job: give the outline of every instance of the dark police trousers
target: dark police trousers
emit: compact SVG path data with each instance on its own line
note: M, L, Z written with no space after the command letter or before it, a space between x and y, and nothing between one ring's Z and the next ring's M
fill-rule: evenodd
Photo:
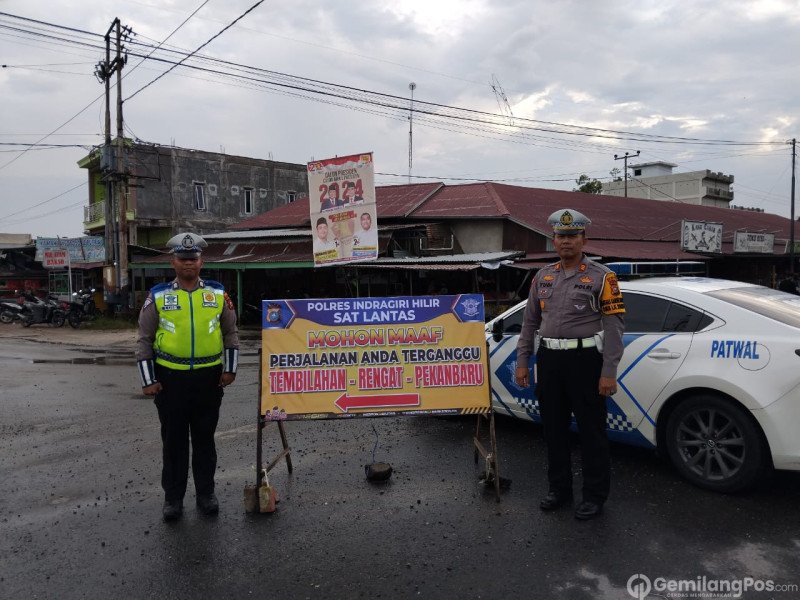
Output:
M573 413L578 426L583 476L583 500L600 504L604 503L610 491L610 452L606 429L607 416L606 399L598 394L598 384L602 366L602 355L594 348L567 350L554 350L540 347L537 353L537 373L536 390L548 453L548 478L550 491L572 495L572 475L570 427Z
M217 457L214 438L223 392L219 384L222 369L221 365L192 370L172 370L156 363L155 376L164 388L154 399L158 411L163 449L162 485L167 501L181 501L186 491L188 478L190 433L192 450L192 470L196 494L200 496L213 493Z

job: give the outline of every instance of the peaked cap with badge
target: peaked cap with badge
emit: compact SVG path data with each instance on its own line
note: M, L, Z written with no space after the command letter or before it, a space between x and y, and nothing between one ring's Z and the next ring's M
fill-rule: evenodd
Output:
M548 218L548 224L552 225L554 234L569 235L573 235L583 233L587 225L591 224L591 220L580 212L570 209L560 209L551 214Z
M198 234L186 232L177 234L170 239L166 245L170 252L180 258L195 258L200 256L203 248L208 246L207 242Z

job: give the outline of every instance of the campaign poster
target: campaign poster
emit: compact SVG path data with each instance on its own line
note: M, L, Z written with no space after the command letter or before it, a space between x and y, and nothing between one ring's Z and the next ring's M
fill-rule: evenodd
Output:
M490 411L490 391L482 294L432 296L280 300L264 300L262 306L262 355L261 412L265 420L323 419L409 415L481 414Z
M330 266L378 259L378 239L373 157L372 153L360 154L311 162L307 164L314 262L315 266Z

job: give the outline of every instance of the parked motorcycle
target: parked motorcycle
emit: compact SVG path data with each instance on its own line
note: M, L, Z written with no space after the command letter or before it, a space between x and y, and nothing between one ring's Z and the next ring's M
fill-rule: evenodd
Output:
M73 292L73 300L69 303L66 317L69 325L74 328L78 328L82 322L92 320L95 316L96 312L96 308L93 296L95 289L89 290L81 290L77 292Z
M23 309L20 316L21 323L23 327L28 327L34 324L44 323L48 323L55 327L62 327L66 320L66 313L65 304L53 297L49 296L43 299L26 292L21 295L23 299L22 305Z
M21 319L23 308L21 303L17 301L3 300L0 303L0 322L7 324Z

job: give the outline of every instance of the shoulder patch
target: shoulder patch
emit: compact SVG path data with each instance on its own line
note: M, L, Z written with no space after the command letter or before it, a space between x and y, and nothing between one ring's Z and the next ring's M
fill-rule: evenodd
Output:
M600 295L600 308L602 313L607 314L614 314L625 313L624 301L620 290L616 276L613 272L605 274L602 289Z
M235 310L234 307L233 303L227 292L223 292L225 304L227 305L230 310Z

